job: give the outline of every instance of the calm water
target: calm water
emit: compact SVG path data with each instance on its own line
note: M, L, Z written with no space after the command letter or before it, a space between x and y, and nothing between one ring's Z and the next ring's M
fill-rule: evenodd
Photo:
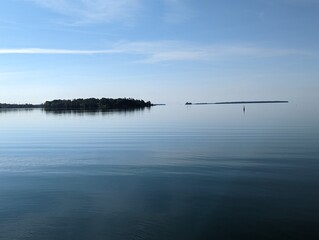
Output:
M0 239L55 239L102 239L184 239L319 239L319 115L314 108L291 104L247 105L245 115L240 105L208 106L162 106L143 111L119 112L80 112L48 113L40 110L24 111L0 111Z

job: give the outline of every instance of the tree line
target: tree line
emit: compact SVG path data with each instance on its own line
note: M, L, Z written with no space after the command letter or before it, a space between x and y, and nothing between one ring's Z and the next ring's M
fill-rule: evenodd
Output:
M0 109L3 108L3 109L8 108L39 108L43 106L41 105L25 104L12 104L4 103L0 103Z
M46 101L43 105L44 109L49 110L74 110L78 109L83 110L97 110L102 109L100 110L113 109L121 109L140 108L151 107L152 103L149 101L145 102L144 100L139 100L131 98L120 98L116 99L108 98L100 98L102 99L92 98L85 99L79 98L81 99L65 100L60 100Z

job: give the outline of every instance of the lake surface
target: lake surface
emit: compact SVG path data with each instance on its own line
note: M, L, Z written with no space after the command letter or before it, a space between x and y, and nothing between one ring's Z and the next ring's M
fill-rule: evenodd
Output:
M315 108L291 104L257 104L247 105L245 114L241 105L175 106L158 106L146 110L119 112L47 112L40 110L0 111L0 239L64 240L77 239L115 239L236 239L319 239L319 115Z

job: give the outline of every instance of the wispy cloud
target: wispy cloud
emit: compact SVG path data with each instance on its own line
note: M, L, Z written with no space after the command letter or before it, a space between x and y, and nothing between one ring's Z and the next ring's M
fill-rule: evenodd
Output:
M124 53L136 54L145 56L138 62L149 63L153 63L169 61L215 61L238 57L245 58L257 58L278 57L302 55L311 55L307 51L295 49L273 48L268 48L256 46L232 45L196 44L187 42L173 41L155 41L153 42L122 42L115 45L114 49Z
M148 63L155 63L169 61L179 61L202 60L209 60L208 46L195 46L194 44L177 41L152 41L150 42L142 41L140 42L120 42L114 45L114 49L122 52L139 55L143 56L143 58L137 62Z
M94 23L108 23L116 21L120 22L131 23L135 21L135 19L141 16L144 9L151 5L147 0L24 0L32 3L36 5L47 9L51 11L62 15L68 18L67 22L61 19L54 21L66 25L82 25ZM179 23L189 18L192 14L191 8L187 6L186 2L182 0L158 0L159 3L163 5L164 10L163 15L164 21L168 23Z
M107 55L114 54L131 55L140 56L140 60L137 62L150 63L154 63L172 61L213 61L239 57L244 58L256 58L279 57L298 55L310 55L310 53L306 51L293 49L284 49L266 48L250 46L211 45L198 45L189 43L174 41L155 41L153 42L119 42L108 49L96 50L53 49L39 48L0 49L0 55L7 54L47 54L82 55L93 55L102 54Z
M136 12L140 8L141 4L141 0L26 0L36 4L40 6L61 14L71 18L74 24L80 24L101 22L122 21L126 21L130 19Z
M107 54L116 53L120 51L114 49L112 50L80 50L60 49L56 49L36 48L19 48L17 49L9 48L7 49L0 49L0 54L60 54L69 55L67 54L74 55L88 55L103 54Z

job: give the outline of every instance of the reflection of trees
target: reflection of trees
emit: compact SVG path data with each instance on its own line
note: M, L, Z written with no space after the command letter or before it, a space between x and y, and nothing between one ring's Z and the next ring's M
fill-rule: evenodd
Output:
M93 110L52 110L44 109L44 110L46 114L59 115L73 115L77 116L100 115L117 115L119 114L124 115L128 115L140 112L143 112L147 109L149 110L150 108L130 108L126 109L111 109L105 110L101 109Z
M130 98L120 98L116 99L106 98L99 99L93 98L85 99L63 100L57 100L49 101L45 102L43 106L47 110L98 110L121 109L125 109L140 108L151 107L152 105L150 101L146 102L143 100L138 100Z
M16 112L20 111L18 112L29 112L34 110L34 108L0 108L0 114L5 113Z

